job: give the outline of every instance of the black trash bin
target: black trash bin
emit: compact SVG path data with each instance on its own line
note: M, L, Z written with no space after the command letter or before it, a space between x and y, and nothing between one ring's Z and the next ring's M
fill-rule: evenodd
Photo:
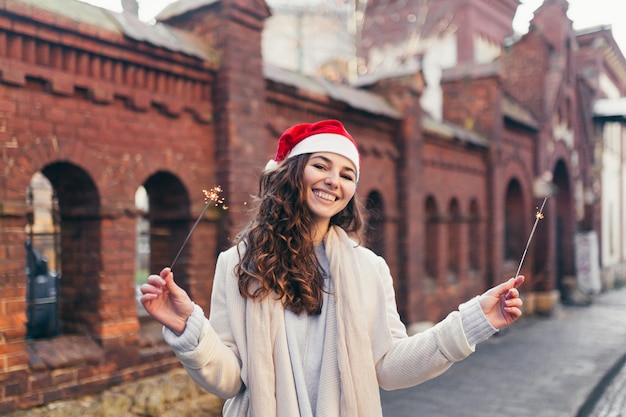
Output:
M47 260L38 250L34 248L30 240L25 243L27 254L27 328L27 338L34 339L52 337L58 335L59 331L58 306L59 283L60 275L49 269Z

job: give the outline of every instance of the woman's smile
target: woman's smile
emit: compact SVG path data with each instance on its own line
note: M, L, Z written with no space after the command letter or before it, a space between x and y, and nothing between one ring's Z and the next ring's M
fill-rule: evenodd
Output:
M324 200L330 201L333 202L337 200L338 198L339 197L330 194L321 190L313 190L313 193L318 197Z

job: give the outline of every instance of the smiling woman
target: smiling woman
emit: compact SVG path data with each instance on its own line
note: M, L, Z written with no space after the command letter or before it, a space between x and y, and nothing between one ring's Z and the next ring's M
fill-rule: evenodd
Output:
M359 233L363 223L356 194L361 169L358 145L339 120L323 120L291 126L279 138L276 154L261 174L256 208L248 225L237 238L234 246L219 255L214 276L209 318L175 282L170 268L164 268L159 275L150 275L142 288L142 302L147 312L164 325L163 335L193 379L206 390L227 399L222 414L229 417L260 416L382 417L379 389L407 388L435 377L472 353L476 345L520 317L522 304L517 287L525 281L523 276L512 278L465 303L433 328L409 337L397 311L393 280L385 260L360 244Z

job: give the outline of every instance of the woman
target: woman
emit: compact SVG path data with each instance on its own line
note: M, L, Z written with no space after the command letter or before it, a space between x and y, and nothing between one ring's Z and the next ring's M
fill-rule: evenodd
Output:
M463 304L434 327L409 338L397 312L392 279L385 261L350 238L359 231L363 221L354 198L361 168L356 142L339 121L326 120L315 123L292 126L279 138L277 153L261 175L258 209L250 224L238 238L235 246L219 255L216 267L209 318L174 281L172 271L165 267L159 275L151 275L142 287L142 302L148 312L164 325L164 337L193 379L205 389L226 399L223 416L320 416L382 416L379 389L396 389L412 386L437 376L473 352L476 345L520 317L522 303L517 288L525 279L521 276L512 278Z

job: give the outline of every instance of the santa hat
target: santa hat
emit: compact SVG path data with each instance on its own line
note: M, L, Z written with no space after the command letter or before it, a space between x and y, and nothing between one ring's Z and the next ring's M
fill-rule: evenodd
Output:
M342 123L336 120L324 120L310 124L300 124L290 127L281 135L279 139L276 153L274 158L267 163L266 169L270 169L275 168L278 164L287 159L298 155L319 152L330 152L338 154L347 158L354 164L356 171L356 180L358 181L360 165L359 153L357 145L355 141L342 124Z

